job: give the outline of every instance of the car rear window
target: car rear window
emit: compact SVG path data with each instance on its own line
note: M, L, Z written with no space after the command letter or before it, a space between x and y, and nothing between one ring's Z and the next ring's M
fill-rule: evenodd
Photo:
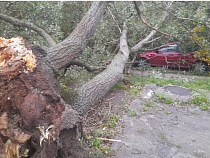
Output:
M173 44L165 46L160 49L160 52L179 52L180 51L178 45L176 44Z

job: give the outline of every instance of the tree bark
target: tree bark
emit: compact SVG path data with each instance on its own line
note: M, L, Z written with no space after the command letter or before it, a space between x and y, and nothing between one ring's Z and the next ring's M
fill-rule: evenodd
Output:
M18 157L18 155L28 155L31 157L38 157L47 158L56 157L63 158L88 157L84 152L83 148L77 143L76 139L77 129L81 127L81 121L79 114L83 114L89 110L96 103L119 81L123 80L123 73L124 67L130 53L127 44L126 37L127 27L124 25L120 42L120 50L106 70L101 73L77 90L75 95L69 104L66 104L60 96L59 84L55 79L54 73L68 65L74 58L82 53L88 41L91 37L96 29L100 20L105 12L108 2L93 2L88 12L69 37L62 42L51 47L46 51L38 46L31 47L32 51L29 55L21 53L24 43L20 42L18 47L14 47L7 50L13 50L5 54L6 48L10 47L12 42L19 40L10 41L6 46L4 42L0 43L0 131L0 157Z
M130 51L129 51L126 38L127 29L125 23L124 25L122 35L120 39L120 49L115 57L105 71L104 71L96 76L91 80L77 90L75 96L70 100L66 102L71 102L72 107L77 110L80 115L84 114L100 100L115 84L123 79L123 72L125 64L128 59Z
M70 63L72 59L81 54L87 43L93 34L97 26L105 11L108 2L93 2L91 8L71 35L65 40L54 47L49 48L47 52L39 46L31 46L32 52L23 47L24 43L23 40L18 38L9 40L3 39L0 40L0 158L15 158L19 156L23 156L47 158L55 157L62 158L75 158L90 157L81 145L77 142L76 137L78 129L82 132L81 120L77 112L69 105L64 102L60 95L59 83L55 79L55 71ZM27 50L28 54L22 53L22 50ZM16 46L11 47L12 43L16 43Z
M0 158L15 158L19 156L27 156L37 158L37 157L46 158L57 157L62 158L89 157L85 151L76 140L77 128L81 127L81 120L77 112L71 108L71 106L65 103L59 94L60 93L58 83L54 78L53 70L49 67L44 58L45 52L40 46L32 46L32 51L24 47L24 41L20 38L14 38L10 40L0 39Z
M81 54L85 48L89 40L93 35L101 19L105 13L108 2L93 2L89 10L75 29L65 40L58 44L50 48L49 48L47 57L49 62L53 65L55 69L59 70L63 68L68 65L70 61Z
M1 19L14 25L23 26L21 27L26 27L35 31L44 38L49 45L50 46L46 51L47 55L46 59L50 65L55 69L53 70L59 70L67 66L73 59L82 54L88 42L93 35L99 23L106 11L106 7L110 3L105 1L101 2L95 2L97 1L93 2L89 10L75 29L65 40L58 44L54 41L50 35L42 29L34 24L30 22L20 20L0 13L0 19Z
M89 65L77 60L72 60L68 66L67 67L67 68L71 66L71 65L75 65L85 68L88 72L92 72L100 69L105 69L101 67L101 68L98 67L94 67Z

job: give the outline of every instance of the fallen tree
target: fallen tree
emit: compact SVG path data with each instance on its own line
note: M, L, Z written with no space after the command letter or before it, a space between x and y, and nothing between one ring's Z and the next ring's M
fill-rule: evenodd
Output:
M93 79L78 89L72 99L65 103L60 95L59 85L56 79L57 72L70 64L73 59L82 53L87 43L94 32L99 22L106 10L107 2L94 2L88 12L83 18L74 31L61 43L55 44L52 39L48 42L51 47L43 49L39 46L33 46L27 49L25 46L22 38L16 38L9 40L1 39L0 79L0 133L0 157L15 157L24 156L49 158L50 157L88 157L83 148L76 142L76 136L78 131L82 132L81 120L79 114L83 114L87 111L97 102L119 81L123 79L123 70L129 55L129 50L127 45L126 34L128 28L124 25L120 42L120 50L106 70L99 74ZM8 22L18 25L17 20ZM49 38L44 39L48 40Z
M81 120L78 114L84 114L89 109L91 104L90 101L96 102L102 97L119 81L123 79L123 71L126 60L127 61L129 54L126 38L126 28L125 24L120 41L120 49L115 58L105 71L101 73L92 80L79 89L81 94L76 96L87 96L87 98L76 98L71 106L64 102L59 93L59 88L57 83L53 77L53 70L44 60L45 52L41 47L37 46L30 47L32 50L26 48L23 40L21 37L9 39L9 40L1 38L0 41L0 86L1 84L0 93L1 100L0 103L0 137L0 144L1 148L0 157L28 157L26 156L35 157L85 157L83 152L77 153L78 149L84 150L76 141L77 128L82 132ZM94 95L95 100L91 100L89 94ZM87 93L92 89L94 93ZM76 110L71 109L73 105Z
M90 38L93 34L100 20L105 12L108 2L93 2L89 10L78 25L71 35L62 42L44 50L44 49L39 46L33 46L28 48L21 37L9 39L0 38L0 157L4 158L31 157L40 157L44 158L57 157L62 158L89 157L86 152L81 145L77 143L76 136L78 132L82 132L81 120L77 112L69 105L64 102L60 95L60 90L58 82L55 78L58 70L69 64L72 59L81 54ZM18 25L20 24L18 19L8 22ZM51 45L55 44L50 39L49 44ZM27 22L24 26L27 27Z
M123 80L123 71L126 63L128 59L129 55L130 52L128 48L126 36L127 30L125 23L124 25L122 35L120 39L120 48L117 55L115 57L112 61L110 65L101 73L99 74L91 80L77 90L75 96L68 102L72 102L72 107L75 109L82 115L84 114L100 100L116 83L122 80Z
M26 48L22 38L19 37L8 40L1 38L0 59L1 68L0 73L0 145L1 149L0 153L0 157L8 158L17 157L28 157L26 156L35 157L69 157L68 151L73 157L78 156L79 158L82 153L74 153L78 151L72 149L75 147L82 149L76 142L76 128L80 127L81 121L76 111L74 110L62 100L59 94L59 90L57 82L53 79L53 70L47 65L43 59L44 50L37 46L31 48L32 50Z

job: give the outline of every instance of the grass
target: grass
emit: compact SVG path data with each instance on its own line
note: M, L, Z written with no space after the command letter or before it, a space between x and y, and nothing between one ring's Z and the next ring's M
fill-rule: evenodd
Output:
M148 107L153 107L154 109L154 105L152 105L152 103L153 102L146 100L144 105Z
M108 119L107 126L111 128L115 128L113 127L117 124L116 123L118 120L119 119L117 115L115 114L111 114L113 115L110 115Z
M146 133L144 129L142 128L140 129L139 129L136 131L140 134L145 134Z
M134 95L138 94L138 89L132 88L131 87L128 91L128 94L132 96L136 96Z
M167 77L163 78L160 79L154 76L148 75L149 76L129 75L126 77L128 78L130 82L134 84L134 87L141 87L145 85L146 84L155 84L159 86L162 86L170 84L178 86L180 86L188 88L191 90L196 91L200 90L198 89L210 90L210 79L209 77L203 78L198 78L190 77L186 78L182 77L183 78L178 77L174 77L168 78ZM209 108L210 101L208 99L204 94L200 94L202 95L194 96L193 99L189 102L188 102L180 100L177 101L177 105L184 106L192 104L194 104L201 107L202 110L208 110ZM162 94L158 94L154 97L156 97L156 101L167 104L171 104L174 102L172 98L168 96L166 96ZM130 95L135 95L138 93L138 89L130 88L125 89L127 90ZM142 111L147 111L151 105L151 102L147 101L142 107ZM190 75L190 72L187 72L188 75Z
M125 86L123 86L123 82L122 81L117 83L111 88L111 90L109 91L113 92L117 89L125 89ZM127 87L126 86L126 88L127 88Z
M166 136L162 133L161 133L157 136L161 139L167 139Z
M178 100L177 101L177 105L182 106L188 105L188 102L186 101L184 101L180 99Z
M128 108L128 105L121 105L120 108L122 110L124 110Z
M190 100L191 105L192 104L196 104L196 105L201 107L202 110L208 110L210 102L208 98L205 94L201 93L203 94L198 95L194 95L193 97L194 98Z
M168 96L166 96L163 94L157 94L155 95L156 97L156 101L161 102L159 103L172 104L174 102L172 98Z
M146 76L142 76L130 74L131 75L125 75L127 79L128 77L129 82L130 82L134 84L134 86L130 87L123 84L123 82L119 82L113 87L111 91L113 91L116 89L123 89L127 91L129 95L133 96L137 94L138 94L138 89L146 84L155 84L159 86L162 86L170 84L178 86L180 86L188 88L191 90L197 91L198 89L202 89L209 90L210 88L210 78L208 77L204 78L200 78L186 77L187 78L181 77L170 77L161 78L161 79L151 75ZM187 72L189 76L189 74L191 72Z
M111 154L112 152L112 150L110 148L110 143L108 143L104 141L101 140L101 138L113 139L113 138L116 133L115 129L114 128L116 125L119 119L119 117L118 115L114 113L110 113L104 120L102 124L98 126L94 126L90 128L87 131L85 139L83 141L89 148L90 152L88 153L96 155L98 157L104 157Z
M148 107L144 105L142 107L142 111L146 111L149 110L149 107Z
M128 112L128 116L131 117L138 115L137 114L136 110L129 110Z
M182 146L180 145L176 145L177 148L182 148Z
M142 107L142 111L146 111L149 110L150 107L154 108L156 106L152 105L152 103L153 102L146 100Z
M184 78L165 78L159 79L152 76L146 76L132 75L127 76L127 77L132 84L133 82L135 86L144 86L146 84L158 84L156 85L161 86L169 84L186 87L192 90L203 89L209 90L210 88L210 79L209 77L203 78L196 78L192 79Z

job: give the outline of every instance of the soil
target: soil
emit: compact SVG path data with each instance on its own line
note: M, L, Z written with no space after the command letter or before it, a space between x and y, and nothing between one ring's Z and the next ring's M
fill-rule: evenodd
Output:
M111 138L116 141L102 141L100 146L107 145L111 148L112 152L111 154L101 154L96 157L113 158L159 158L206 158L210 157L210 153L209 149L210 143L209 139L210 135L210 128L209 124L210 120L210 112L201 110L200 107L194 106L178 106L176 101L181 99L181 100L186 101L192 98L192 95L200 92L191 92L187 89L185 89L186 93L181 90L179 94L179 89L168 91L165 89L172 89L167 86L159 87L155 84L145 85L137 95L131 97L122 89L117 89L108 93L101 102L99 106L90 110L83 118L84 136L84 140L86 147L90 146L87 137L93 134L91 130L103 129L102 127L106 121L107 117L114 113L119 117L114 128L114 133ZM157 92L165 93L174 99L173 103L169 104L159 103L154 100L152 93L159 93ZM168 77L195 78L198 76L191 76L171 74L167 74ZM153 106L146 111L142 111L145 101L150 101ZM132 73L140 75L147 75L153 72L144 72L132 71ZM137 112L135 116L131 117L128 116L128 111L134 110ZM89 153L93 153L97 149L89 148ZM127 110L126 107L122 109L124 105L128 106ZM206 93L210 94L207 90ZM108 126L105 130L108 130Z
M93 154L96 149L94 148L90 148L91 144L90 140L88 139L89 135L94 137L94 132L103 128L103 132L105 133L106 131L113 130L113 134L107 136L109 137L113 137L113 136L123 132L123 126L124 126L123 122L122 117L125 113L123 110L119 110L123 100L130 98L126 93L126 91L119 89L114 90L108 93L107 94L95 108L93 108L89 111L83 116L83 142L85 146L89 149L89 154ZM115 114L119 117L114 128L114 129L107 126L106 129L102 127L108 122L110 116L114 114ZM111 147L112 143L112 142L107 141L102 141L101 146L107 146ZM102 157L107 157L107 155L96 155ZM108 157L115 155L112 152L111 156L109 153Z

